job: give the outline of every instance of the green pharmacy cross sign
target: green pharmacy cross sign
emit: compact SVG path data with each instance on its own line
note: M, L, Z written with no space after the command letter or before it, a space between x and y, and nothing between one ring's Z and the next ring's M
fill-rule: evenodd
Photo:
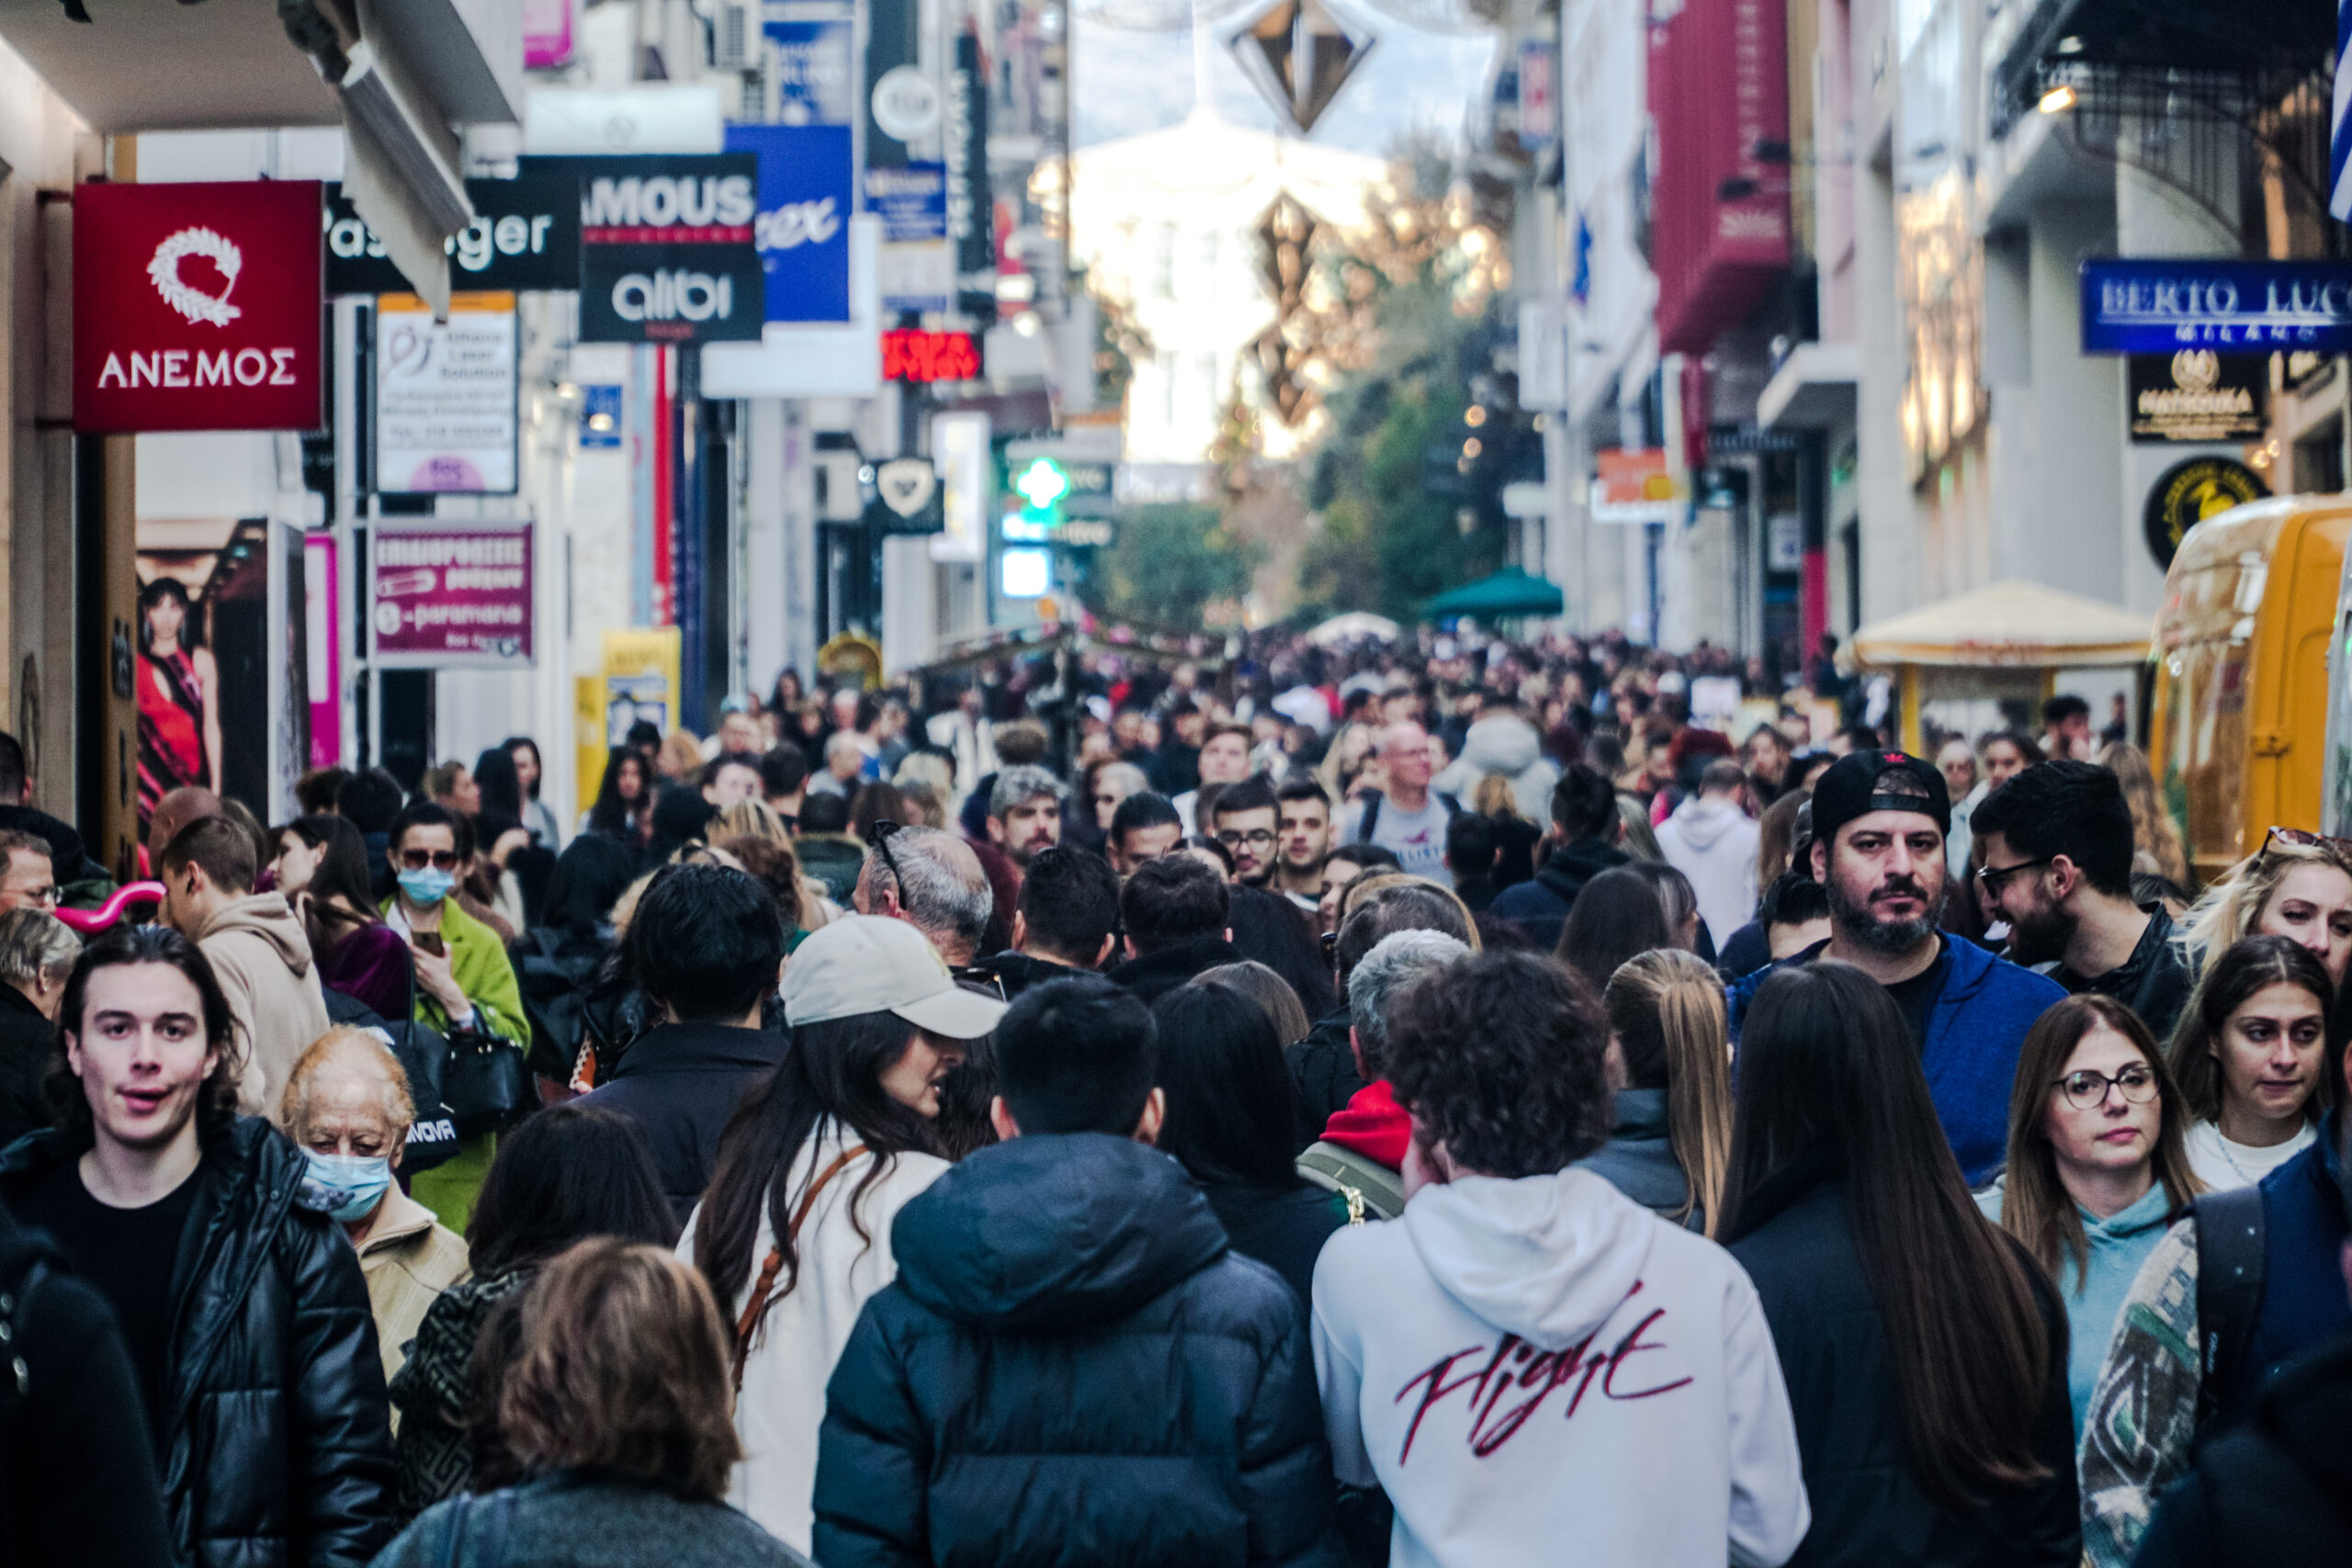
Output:
M1040 457L1033 459L1012 481L1012 488L1022 496L1030 510L1042 513L1050 511L1071 491L1070 480L1061 466L1049 457Z

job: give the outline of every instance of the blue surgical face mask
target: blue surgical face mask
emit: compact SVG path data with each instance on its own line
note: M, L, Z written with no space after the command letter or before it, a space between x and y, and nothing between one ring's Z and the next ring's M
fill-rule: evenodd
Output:
M305 1150L306 1168L298 1200L305 1207L324 1213L340 1223L354 1224L371 1213L393 1181L389 1156L325 1155Z
M433 906L443 900L455 886L456 878L452 873L428 866L418 870L402 870L398 876L398 883L403 894L413 902L421 906Z

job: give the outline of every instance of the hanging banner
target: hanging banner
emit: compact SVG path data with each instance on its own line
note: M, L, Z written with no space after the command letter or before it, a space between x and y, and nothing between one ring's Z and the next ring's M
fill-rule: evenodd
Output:
M850 320L848 220L854 209L853 130L845 126L730 125L726 131L729 152L756 155L759 185L753 238L763 275L766 321L783 322L841 322Z
M341 645L339 547L336 534L323 528L302 536L306 686L309 715L309 768L342 766Z
M74 425L78 433L241 430L317 430L324 425L320 186L314 180L234 183L84 184L74 189L73 332Z
M757 340L763 321L763 292L759 254L753 247L760 161L746 153L585 159L580 164L580 342L697 343Z
M387 517L370 525L368 596L374 662L386 669L520 668L533 664L534 593L533 525L527 522L478 523Z
M681 681L681 631L676 626L606 628L602 640L602 692L605 741L607 747L624 746L632 725L647 721L666 736L674 721Z
M948 242L947 180L944 164L915 162L899 168L869 169L864 174L867 209L881 217L884 241L878 261L879 285L884 310L893 312L944 311L951 308L956 287L955 260Z
M512 494L516 491L518 407L516 316L511 293L453 294L447 322L435 323L429 304L412 295L387 295L378 301L377 386L373 401L375 489L385 493Z
M956 38L955 66L948 75L944 132L948 237L955 248L959 287L967 297L984 298L983 320L993 321L996 257L992 197L987 147L989 129L989 83L978 39L967 34Z
M2267 352L2278 348L2301 348L2330 353L2352 351L2352 262L2320 260L2260 263L2148 258L2098 258L2082 262L2080 272L2081 344L2084 354L2171 353L2185 346Z
M445 243L454 286L480 290L548 291L575 289L579 284L579 185L582 165L602 162L565 157L523 157L513 179L469 179L465 187L476 216L468 227ZM326 185L327 292L337 295L405 293L412 286L390 260L381 243L357 213L343 186Z

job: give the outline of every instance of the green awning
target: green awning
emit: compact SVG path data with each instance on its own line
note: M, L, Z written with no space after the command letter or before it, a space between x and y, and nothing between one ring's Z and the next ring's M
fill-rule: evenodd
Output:
M1465 615L1487 619L1557 615L1563 612L1564 601L1560 589L1553 583L1533 577L1516 566L1491 576L1437 596L1427 603L1425 612L1431 619Z

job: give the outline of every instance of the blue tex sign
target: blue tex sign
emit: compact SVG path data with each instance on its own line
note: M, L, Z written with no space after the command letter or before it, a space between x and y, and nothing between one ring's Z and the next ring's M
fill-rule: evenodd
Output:
M2150 258L2108 258L2085 261L2080 272L2082 346L2086 354L2171 353L2187 346L2254 353L2284 348L2334 353L2352 350L2352 264L2327 260L2258 263Z
M765 278L766 321L773 322L845 322L851 320L848 227L854 208L852 133L848 126L729 125L726 142L729 152L756 153L759 172L754 241Z

